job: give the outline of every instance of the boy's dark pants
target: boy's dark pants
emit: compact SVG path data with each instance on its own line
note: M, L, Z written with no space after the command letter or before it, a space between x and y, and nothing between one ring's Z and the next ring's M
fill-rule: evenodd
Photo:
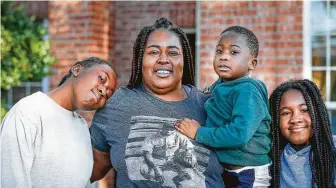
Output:
M254 183L255 177L254 169L246 169L248 170L244 170L239 173L225 171L224 169L223 178L226 188L252 188Z

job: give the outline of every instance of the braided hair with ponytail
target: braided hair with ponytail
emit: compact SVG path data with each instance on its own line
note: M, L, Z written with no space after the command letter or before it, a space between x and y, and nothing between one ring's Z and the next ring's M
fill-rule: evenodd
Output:
M335 175L336 154L335 147L332 136L331 125L328 117L328 113L319 89L312 81L305 79L303 80L292 80L282 84L274 90L270 97L270 106L272 121L272 150L270 153L273 163L271 172L272 176L272 187L276 188L280 188L280 177L281 155L288 142L282 135L280 129L280 101L282 96L286 91L293 90L297 90L302 93L306 102L311 120L314 133L310 141L311 145L311 148L309 160L312 171L312 187L325 188L335 187L334 183Z
M129 88L133 88L139 85L142 81L142 62L143 56L145 49L146 43L149 36L153 31L162 30L166 30L175 34L179 39L182 47L184 59L184 64L182 80L182 84L189 84L194 85L194 74L195 76L194 67L192 53L189 42L184 32L180 28L176 26L166 18L159 18L154 24L149 26L145 26L139 33L134 44L133 48L132 71L131 77L127 86Z
M87 69L95 65L104 64L108 65L109 66L113 69L111 65L107 62L99 58L95 57L90 57L84 60L80 61L79 61L73 64L72 66L79 65L80 65L85 69ZM60 86L64 84L72 75L72 73L71 68L68 73L68 74L65 75L62 79L58 86Z

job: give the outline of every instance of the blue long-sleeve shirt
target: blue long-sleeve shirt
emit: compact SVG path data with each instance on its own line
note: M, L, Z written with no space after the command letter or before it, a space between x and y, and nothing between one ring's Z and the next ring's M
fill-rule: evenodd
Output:
M208 114L205 126L199 128L196 137L196 141L210 146L214 148L220 161L229 164L243 166L258 166L270 163L270 159L268 155L271 146L270 123L271 119L268 106L268 96L265 84L258 80L250 78L241 78L236 80L228 82L223 82L220 78L212 87L213 96L206 101L205 105L205 109Z

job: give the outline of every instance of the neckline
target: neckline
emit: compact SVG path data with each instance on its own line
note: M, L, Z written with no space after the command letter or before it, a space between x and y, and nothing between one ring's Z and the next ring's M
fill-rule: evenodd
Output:
M290 155L300 155L300 156L305 154L310 151L311 147L311 145L307 145L307 146L298 151L295 150L290 144L289 142L286 146L287 150L287 152L286 153Z
M78 116L78 115L75 111L71 111L64 108L57 103L45 93L44 93L40 91L38 91L37 94L43 97L51 104L59 111L65 115Z
M184 99L179 101L167 101L160 98L154 95L145 89L144 85L142 84L140 84L139 89L141 91L145 94L145 96L152 98L150 99L155 99L157 101L169 104L178 104L184 102L189 101L191 94L192 89L193 89L192 87L188 88L186 87L190 87L186 85L182 85L182 86L185 91L187 95L188 96Z

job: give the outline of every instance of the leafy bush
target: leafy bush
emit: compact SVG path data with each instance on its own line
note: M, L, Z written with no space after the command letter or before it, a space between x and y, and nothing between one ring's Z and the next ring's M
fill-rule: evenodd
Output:
M5 107L5 101L3 100L1 100L1 106L0 111L1 109L0 114L1 112L0 116L1 120L2 122L2 120L5 116L7 112L6 108Z
M36 21L34 17L30 17L26 16L23 10L23 7L14 6L13 2L7 1L1 1L1 81L1 90L7 90L12 87L18 86L25 81L39 81L50 73L49 67L57 60L51 56L50 49L50 41L42 39L47 33L46 27L44 28L43 23ZM1 119L5 116L6 112L4 99L2 96L1 109Z
M1 4L1 58L1 89L8 89L12 87L20 85L23 81L39 81L44 77L49 74L49 67L55 62L55 58L50 55L50 42L42 38L47 34L47 30L44 28L42 23L35 21L35 18L26 16L23 11L23 7L15 8L12 2L6 1L2 1Z

